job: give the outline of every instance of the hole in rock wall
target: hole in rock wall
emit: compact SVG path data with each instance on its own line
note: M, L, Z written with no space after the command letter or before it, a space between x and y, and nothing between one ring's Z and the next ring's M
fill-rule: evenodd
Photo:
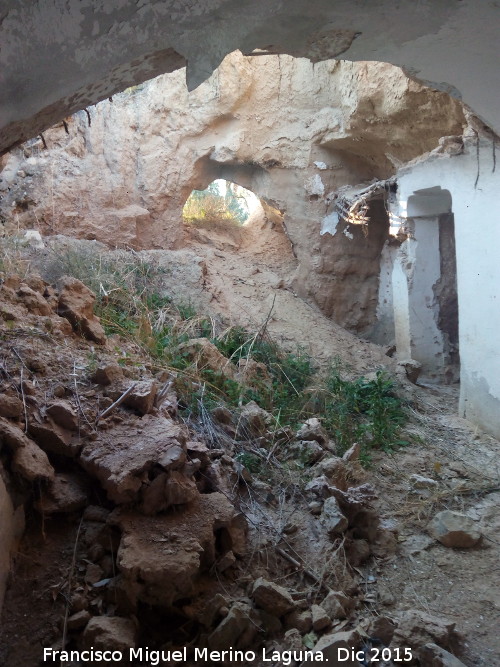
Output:
M262 208L258 197L251 191L233 182L222 179L216 179L204 190L193 190L186 202L183 209L183 219L185 223L199 226L244 225L253 213Z

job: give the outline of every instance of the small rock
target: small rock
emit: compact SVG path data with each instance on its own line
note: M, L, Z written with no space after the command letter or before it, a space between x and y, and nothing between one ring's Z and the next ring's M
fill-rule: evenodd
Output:
M320 652L324 655L323 662L328 662L333 665L338 664L338 656L343 654L338 649L348 649L350 655L351 649L358 648L361 642L361 634L356 630L350 630L351 631L329 633L320 638L313 650L315 652ZM318 664L316 660L307 660L302 663L301 667L314 666ZM350 667L355 664L351 661L344 663L346 667Z
M341 592L331 591L321 603L321 606L332 620L343 619L347 617L347 611L346 607L351 604L350 600ZM347 603L344 606L343 602Z
M89 601L84 594L80 593L74 593L70 599L70 607L73 612L78 612L87 609Z
M334 496L326 499L324 503L320 520L329 536L333 538L343 533L348 527L348 520L341 511L337 500Z
M91 617L90 613L85 610L81 610L74 614L69 617L67 621L67 627L69 631L74 631L79 630L87 625Z
M302 636L298 630L293 628L285 632L284 639L284 645L286 648L288 650L297 652L303 650Z
M17 295L29 311L34 314L42 316L47 316L51 314L52 310L47 302L40 293L35 291L23 283L17 291Z
M150 413L153 407L158 388L158 385L156 381L145 381L136 383L136 386L126 398L124 402L125 405L135 410L142 416Z
M71 324L75 332L79 333L88 339L100 344L104 344L106 340L105 332L93 311L95 299L93 292L80 281L75 278L64 276L61 280L60 291L57 309L59 315L66 318Z
M181 353L196 364L199 370L208 369L221 374L233 380L236 374L236 369L232 362L223 355L212 342L205 338L198 338L196 339L191 339L185 343L182 343L178 348Z
M165 470L176 470L183 467L186 461L186 453L184 447L178 444L173 444L167 448L163 454L158 459L158 464Z
M329 437L326 431L322 426L318 418L313 417L307 420L300 428L297 432L296 435L297 440L315 441L323 446L327 444L329 440Z
M231 425L233 420L233 416L231 411L227 407L223 406L216 406L211 412L212 417L220 424Z
M263 610L259 610L259 616L260 622L262 629L266 634L271 636L280 633L282 630L282 624L278 618L274 615L267 612Z
M71 458L75 457L79 454L81 447L80 443L72 440L73 436L71 432L58 426L49 416L44 423L39 423L33 420L29 425L29 433L40 446L43 449L48 452Z
M350 565L354 567L357 567L366 561L370 556L371 552L369 543L363 539L353 539L346 547L347 558Z
M323 457L325 456L325 451L315 440L307 441L296 441L287 445L287 457L293 458L297 459L303 463L308 465L312 465L317 462Z
M410 477L410 483L413 488L418 489L430 489L438 487L439 485L437 481L430 478L427 478L421 475L417 474L412 474Z
M398 366L401 371L404 375L411 383L416 384L419 376L421 372L422 366L419 362L411 359L403 360L398 362Z
M308 610L300 611L296 609L286 615L284 619L285 625L287 629L296 628L300 632L304 634L310 631L312 627L312 616L311 611Z
M91 619L87 625L83 634L83 642L86 647L92 647L99 650L120 651L128 655L129 648L135 648L136 642L136 625L130 620L125 618L108 616L99 616Z
M115 382L120 382L123 378L123 372L121 367L115 363L111 363L106 365L98 367L91 376L92 382L103 386L107 386Z
M313 501L308 504L309 513L310 512L313 516L317 516L321 514L322 508L323 506L321 502L317 501Z
M6 394L0 394L0 416L5 417L9 419L19 419L23 412L23 404L21 400L15 396Z
M236 557L232 551L228 551L216 562L216 567L219 572L223 572L234 565L236 562Z
M98 565L93 563L89 563L86 568L85 581L88 584L94 584L100 580L101 580L103 576L103 572L102 568Z
M455 623L446 620L442 618L432 616L419 610L413 609L401 612L393 618L397 625L391 645L402 647L407 646L411 647L415 650L429 643L435 643L445 648L449 648L456 635L455 630Z
M332 624L331 618L322 606L318 605L311 605L312 621L312 626L314 631L321 631L329 628Z
M40 513L48 515L59 513L68 513L84 508L88 500L87 492L78 476L70 473L57 473L46 489L42 490L40 498L36 501L35 506Z
M12 470L31 482L38 479L51 480L54 478L54 470L49 461L46 454L16 426L4 419L0 417L0 443L9 448L12 454Z
M345 460L331 456L328 458L320 462L317 467L318 473L327 479L327 481L340 490L346 491L348 486L347 482L348 468Z
M427 526L428 533L446 547L465 548L469 548L475 546L480 540L482 536L480 531L477 528L477 523L473 520L465 515L448 510L437 513L436 515Z
M384 616L378 616L369 623L367 630L367 634L371 637L381 640L384 645L388 647L391 642L395 631L396 624L391 618Z
M250 401L241 409L240 418L238 426L238 437L252 437L264 435L267 431L267 424L270 422L271 418L270 414L258 406L254 401Z
M296 606L289 593L285 588L259 577L255 582L252 588L252 596L257 606L274 615L280 617L291 611Z
M72 406L66 401L60 400L52 403L47 407L47 412L56 424L69 431L78 431L78 418Z
M361 449L360 443L355 443L342 455L342 460L350 462L359 460Z
M26 360L26 364L31 372L42 375L46 375L47 371L47 365L44 360L37 357L31 357Z
M323 475L313 479L306 485L305 490L308 495L314 499L325 499L331 496L333 492L333 488L326 477Z
M258 617L249 605L242 602L236 602L232 606L227 615L208 638L208 643L211 650L227 650L228 647L238 648L242 649L251 644L258 630Z
M433 643L429 643L420 649L419 654L420 663L426 667L465 667L464 663L444 649Z

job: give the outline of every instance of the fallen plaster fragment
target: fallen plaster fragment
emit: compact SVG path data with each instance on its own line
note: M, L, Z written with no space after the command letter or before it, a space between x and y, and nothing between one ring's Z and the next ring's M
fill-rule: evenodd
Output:
M333 236L335 235L339 221L339 217L338 212L334 211L322 219L321 226L320 235L322 236L327 233L331 234Z

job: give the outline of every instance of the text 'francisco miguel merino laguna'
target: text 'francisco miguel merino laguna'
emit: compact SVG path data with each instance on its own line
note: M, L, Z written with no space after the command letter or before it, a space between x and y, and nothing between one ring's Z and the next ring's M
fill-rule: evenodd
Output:
M223 651L211 651L206 648L194 648L194 655L188 656L187 648L173 651L167 650L151 650L147 648L129 649L128 654L118 650L98 650L93 648L81 651L74 650L70 651L56 650L49 648L44 648L43 662L59 661L68 662L72 661L91 662L119 663L125 659L144 662L154 667L168 661L181 663L187 661L188 657L195 662L220 662L251 663L259 659L263 662L273 662L280 661L285 667L292 664L292 662L308 660L322 662L327 660L322 653L309 650L291 651L267 651L263 648L260 652L235 650L231 648Z

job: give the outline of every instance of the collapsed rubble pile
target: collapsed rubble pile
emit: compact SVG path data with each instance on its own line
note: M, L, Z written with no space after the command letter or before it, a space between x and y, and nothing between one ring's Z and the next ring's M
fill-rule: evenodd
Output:
M108 338L93 310L95 296L81 281L64 276L54 288L37 276L10 276L0 286L0 312L2 389L0 395L0 457L9 491L17 506L24 505L27 519L26 543L38 544L40 559L27 564L21 561L30 548L21 549L11 592L21 571L25 594L32 586L30 629L18 642L23 628L14 612L15 592L6 595L0 665L38 665L45 647L61 650L89 648L126 651L143 647L168 650L186 649L189 665L195 649L295 651L298 662L301 649L320 650L332 665L342 646L369 653L374 646L410 650L406 664L457 667L461 664L452 654L460 640L453 624L415 609L393 615L374 605L369 579L361 567L372 557L383 563L395 557L398 542L394 527L385 523L376 507L376 490L366 479L356 444L341 457L318 419L313 417L294 430L287 426L271 433L270 415L252 400L232 412L221 405L212 409L210 437L180 415L173 374L150 363L140 350L114 337ZM266 380L266 368L250 358L236 368L205 338L185 343L184 352L247 382ZM237 445L244 441L252 446L266 471L253 472ZM453 517L443 516L433 529L441 542L457 528ZM64 561L60 579L54 582L48 555ZM287 457L301 458L303 476L287 469ZM275 458L277 446L287 451L282 460ZM479 539L472 529L464 541Z

